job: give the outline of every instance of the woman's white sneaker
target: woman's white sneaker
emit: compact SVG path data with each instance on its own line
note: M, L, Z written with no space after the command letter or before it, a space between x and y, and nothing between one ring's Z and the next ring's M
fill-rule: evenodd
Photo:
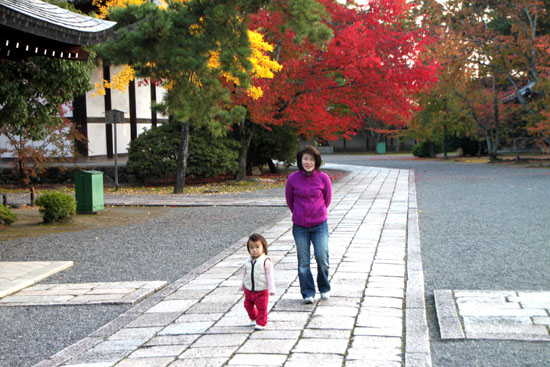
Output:
M330 297L330 292L324 292L326 293L321 293L321 299L324 300L328 300Z
M312 297L306 297L303 302L305 303L303 304L313 304L314 302L314 298Z

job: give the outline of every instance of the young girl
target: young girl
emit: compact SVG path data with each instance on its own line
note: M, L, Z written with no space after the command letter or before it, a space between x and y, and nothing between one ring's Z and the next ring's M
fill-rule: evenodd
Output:
M275 295L275 291L273 266L270 259L266 256L268 253L267 242L262 235L254 233L249 238L247 244L247 248L250 255L245 262L243 280L241 288L245 294L244 306L256 330L260 330L264 329L267 323L267 312L269 295Z

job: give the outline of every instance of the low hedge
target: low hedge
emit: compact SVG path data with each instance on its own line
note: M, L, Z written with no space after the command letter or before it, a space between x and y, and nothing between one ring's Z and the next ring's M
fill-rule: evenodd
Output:
M75 214L76 214L76 200L69 194L63 193L56 191L50 191L43 194L34 202L40 207L39 211L42 215L44 222L48 223L57 221L68 218Z
M17 217L17 215L9 210L7 207L2 204L0 204L0 224L9 225L16 221Z

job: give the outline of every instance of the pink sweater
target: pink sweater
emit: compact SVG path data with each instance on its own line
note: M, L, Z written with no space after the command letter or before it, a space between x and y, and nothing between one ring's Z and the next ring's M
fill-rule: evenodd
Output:
M287 204L292 214L292 221L297 225L305 227L313 227L327 220L327 209L331 202L332 194L332 188L330 178L326 173L315 170L311 175L307 175L305 172L300 170L291 174L288 178L285 191Z

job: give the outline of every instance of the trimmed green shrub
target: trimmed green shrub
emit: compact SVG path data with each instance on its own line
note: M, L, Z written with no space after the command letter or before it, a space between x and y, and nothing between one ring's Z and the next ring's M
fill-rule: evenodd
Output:
M134 174L140 182L154 181L156 179L174 177L176 172L177 154L180 138L180 124L165 124L150 129L131 142L129 147L127 169L128 173ZM205 177L227 174L236 174L238 167L238 143L229 137L213 135L207 128L195 127L191 123L189 135L189 152L186 176Z
M422 142L414 145L413 148L412 152L415 157L417 157L421 158L430 157L430 150L429 143L433 144L433 150L434 154L438 154L442 152L441 145L437 143L426 141L422 141Z
M135 175L140 182L148 181L160 178L175 176L177 161L177 153L180 137L180 126L177 124L164 124L153 128L139 135L137 138L130 142L128 152L127 173Z
M76 200L69 194L63 193L56 191L49 191L38 197L35 202L39 207L39 211L42 215L44 222L48 223L61 220L70 217L76 213Z
M255 166L262 166L265 164L269 164L271 160L277 160L289 166L295 162L298 149L298 142L296 129L290 126L274 126L269 130L257 124L254 128L253 137L248 151L247 160L247 168L249 169Z
M0 223L2 223L5 225L9 225L16 221L17 217L17 215L9 210L7 207L2 204L0 204Z
M233 139L227 136L214 136L207 128L195 127L190 128L189 145L189 152L187 172L187 176L202 177L208 177L229 174L234 175L238 170L238 159L239 143Z

